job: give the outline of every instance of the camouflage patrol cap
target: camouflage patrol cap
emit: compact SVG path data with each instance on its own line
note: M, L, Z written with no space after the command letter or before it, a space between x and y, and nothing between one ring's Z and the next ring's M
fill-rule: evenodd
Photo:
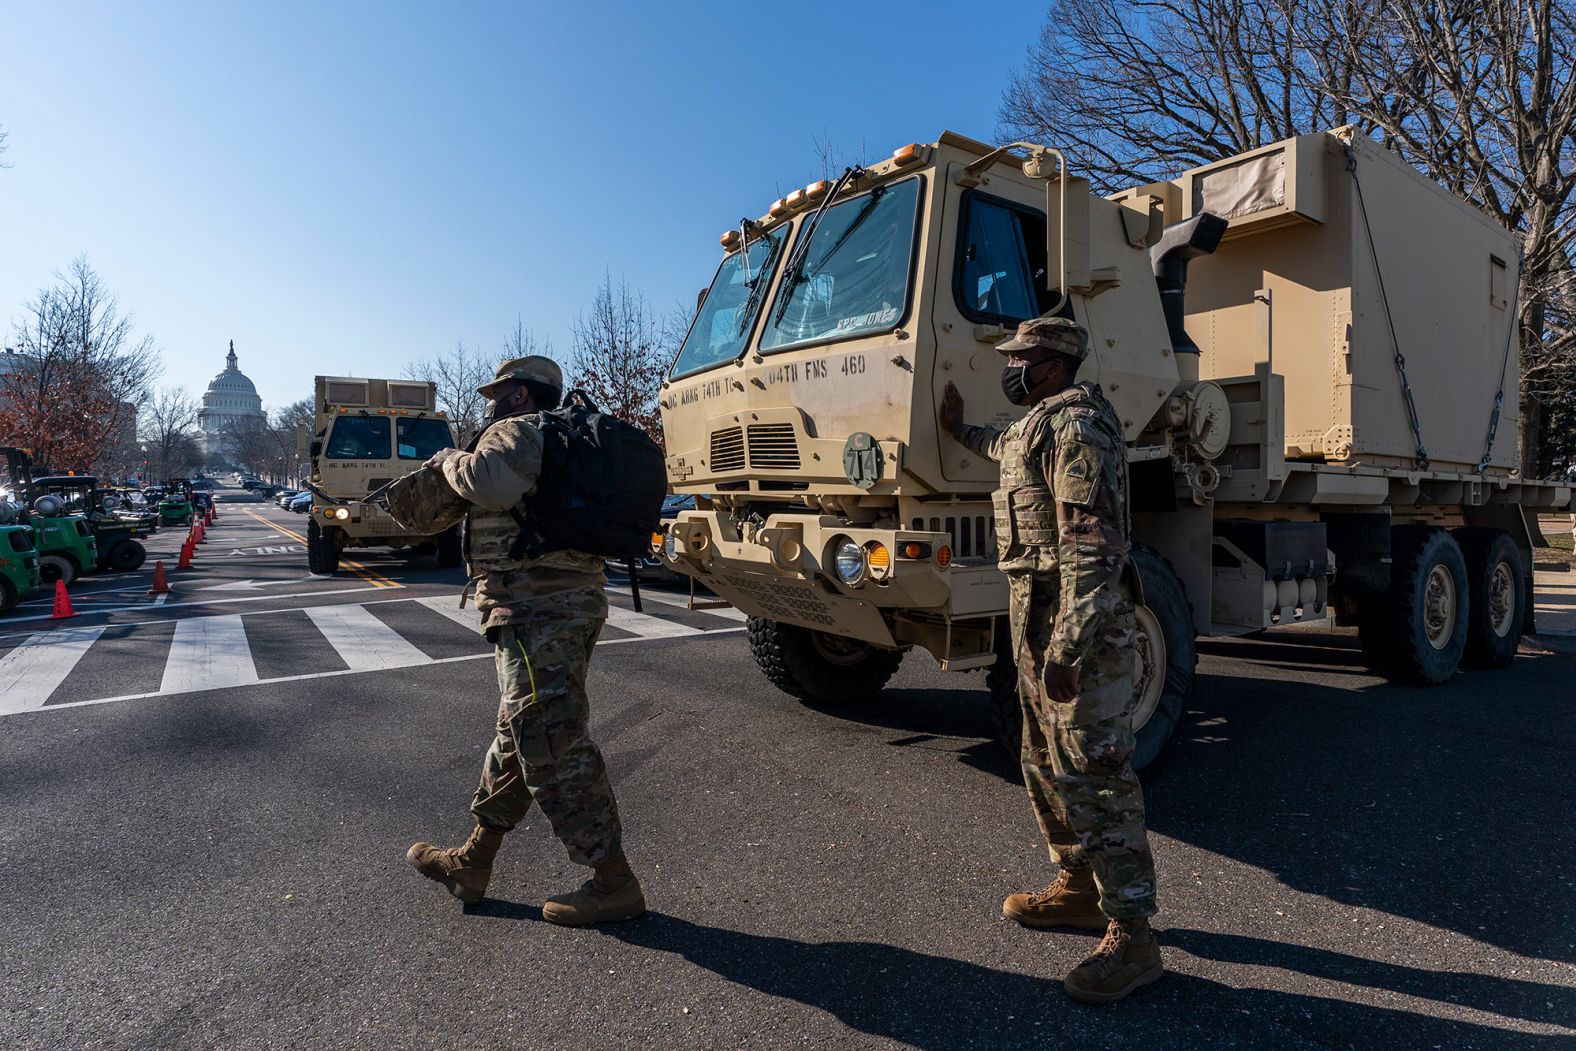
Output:
M540 383L559 391L563 390L563 378L559 365L551 359L537 354L502 362L497 368L494 380L477 387L477 392L490 399L503 383L512 381Z
M1074 320L1061 317L1043 317L1021 322L1014 337L996 346L998 351L1004 354L1038 349L1062 353L1081 361L1088 357L1088 332Z

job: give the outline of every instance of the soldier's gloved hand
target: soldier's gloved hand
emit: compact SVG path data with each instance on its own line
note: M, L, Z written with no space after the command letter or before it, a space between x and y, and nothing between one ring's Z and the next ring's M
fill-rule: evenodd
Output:
M448 447L438 451L425 461L424 466L434 468L440 468L445 459L459 451L452 447Z
M1079 676L1077 667L1047 663L1043 676L1045 692L1052 701L1069 702L1075 699L1079 691Z
M945 430L954 434L962 424L964 409L963 398L954 383L948 382L938 414L939 421Z

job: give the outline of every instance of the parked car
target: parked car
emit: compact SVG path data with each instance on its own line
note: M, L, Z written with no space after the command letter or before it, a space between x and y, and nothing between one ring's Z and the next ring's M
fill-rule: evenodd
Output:
M274 501L282 508L288 507L290 501L300 494L300 491L292 489L279 489L273 495Z
M298 513L307 513L310 509L313 496L308 492L300 492L289 498L285 505L288 510Z

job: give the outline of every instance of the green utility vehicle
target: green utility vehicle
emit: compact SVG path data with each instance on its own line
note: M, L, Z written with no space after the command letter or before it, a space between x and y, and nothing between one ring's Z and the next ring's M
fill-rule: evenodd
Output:
M34 545L32 528L25 524L25 508L7 494L0 492L0 612L9 611L23 598L35 591L41 586L38 555Z
M30 458L25 450L12 447L0 447L0 489L21 506L17 516L19 523L31 527L41 583L48 585L62 579L69 585L85 572L91 571L97 565L97 548L92 528L85 515L67 513L64 502L57 496L38 492L32 475Z
M100 571L129 572L140 568L145 561L146 551L141 541L156 532L156 525L145 517L127 518L120 515L121 499L109 491L99 488L96 477L70 475L37 478L34 482L34 496L52 495L59 498L66 514L85 514L92 529L96 545L95 567Z
M193 496L190 482L185 479L172 479L167 483L157 506L160 525L190 525L193 519Z

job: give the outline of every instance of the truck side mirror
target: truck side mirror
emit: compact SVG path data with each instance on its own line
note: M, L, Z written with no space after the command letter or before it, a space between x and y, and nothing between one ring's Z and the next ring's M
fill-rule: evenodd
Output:
M320 456L323 448L321 440L313 440L310 444L309 449L311 458L315 459Z

